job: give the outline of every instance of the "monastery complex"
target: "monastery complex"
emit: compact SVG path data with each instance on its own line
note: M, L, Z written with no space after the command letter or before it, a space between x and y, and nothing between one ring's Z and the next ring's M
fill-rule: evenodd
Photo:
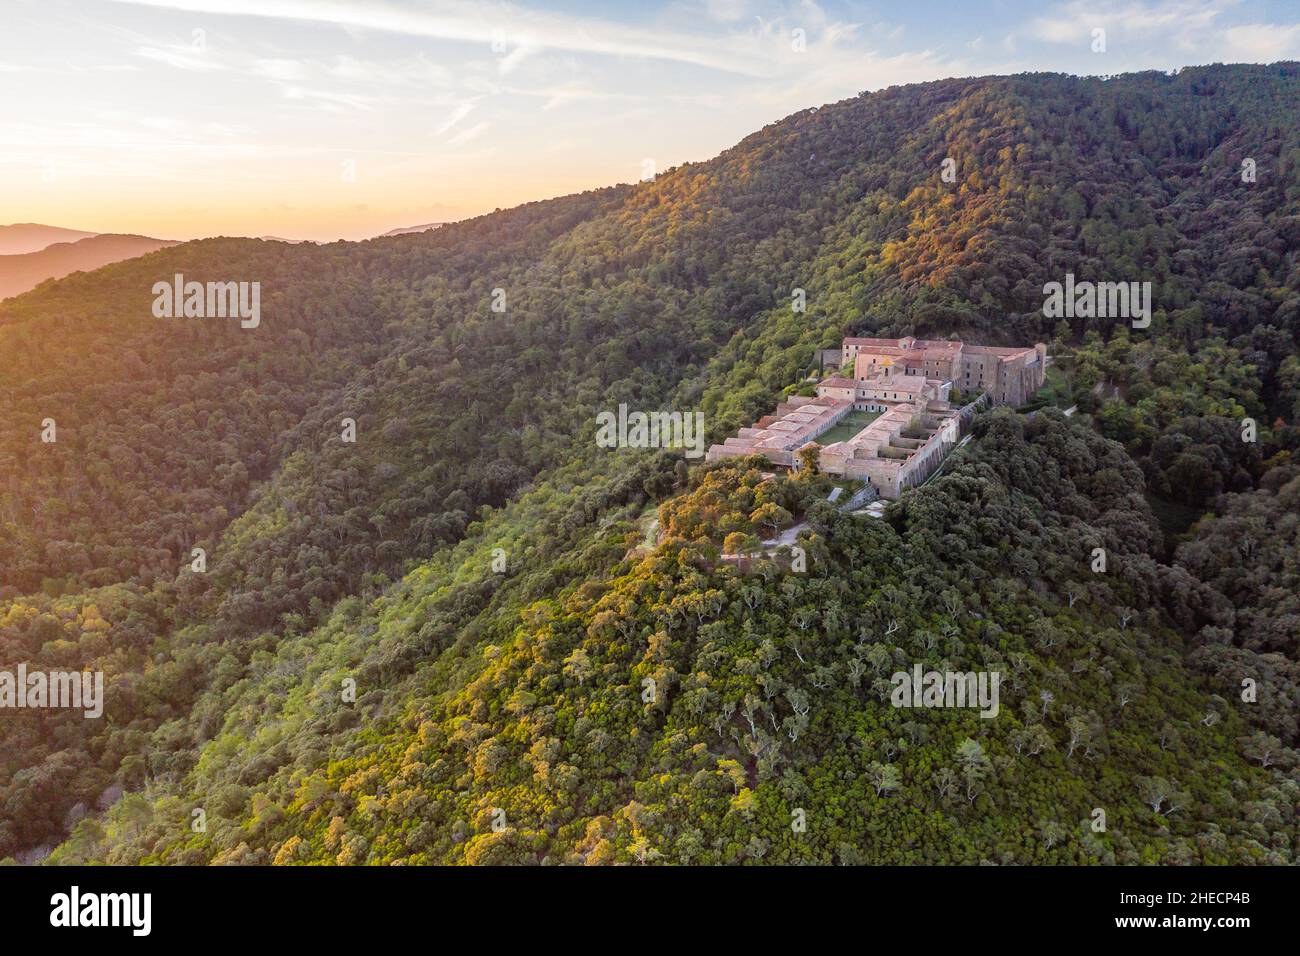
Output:
M708 451L707 460L761 455L777 466L799 467L799 452L810 445L819 449L818 464L823 472L870 482L884 498L895 499L930 476L961 437L977 407L988 404L1023 405L1044 382L1047 346L1008 348L969 345L958 341L904 339L844 338L838 374L824 379L816 385L816 397L792 396L776 410ZM856 412L877 415L854 434L823 444L816 440ZM968 403L957 408L948 400L956 388Z

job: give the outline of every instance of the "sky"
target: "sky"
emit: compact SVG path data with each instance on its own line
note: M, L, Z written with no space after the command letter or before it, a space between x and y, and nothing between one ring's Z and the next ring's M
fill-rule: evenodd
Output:
M640 179L681 163L709 159L761 127L799 110L894 85L952 77L1045 70L1094 75L1222 62L1265 63L1300 58L1300 0L913 0L886 2L787 0L677 0L668 3L579 0L0 0L0 223L32 221L91 231L136 233L172 239L245 234L323 240L367 238L396 227L459 219L527 202Z

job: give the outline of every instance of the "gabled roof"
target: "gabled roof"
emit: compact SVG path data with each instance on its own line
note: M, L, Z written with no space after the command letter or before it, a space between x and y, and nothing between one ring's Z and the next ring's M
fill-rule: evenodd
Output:
M840 376L832 376L819 382L817 387L846 388L856 388L856 382L848 377Z
M892 347L897 348L902 346L902 343L910 341L910 339L888 338L850 337L845 337L842 343L846 346L855 345L862 347Z

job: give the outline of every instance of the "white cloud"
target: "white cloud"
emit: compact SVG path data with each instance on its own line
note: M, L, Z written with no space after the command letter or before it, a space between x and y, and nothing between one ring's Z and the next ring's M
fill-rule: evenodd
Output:
M503 34L512 48L520 46L677 61L739 74L762 75L767 71L760 51L716 42L716 38L630 26L594 19L534 10L494 0L441 0L434 8L422 9L399 7L374 0L128 0L114 1L195 13L272 18L319 23L482 44L489 51L494 37Z
M198 53L188 47L142 47L136 50L137 55L175 68L193 72L216 72L225 68L207 53Z
M435 131L436 135L441 135L447 132L451 129L472 112L476 104L473 100L460 103L455 107L444 122L437 127Z
M750 0L703 0L703 9L706 16L713 21L720 23L732 23L746 19L752 15Z
M1229 53L1226 59L1252 61L1273 61L1300 57L1300 24L1285 26L1269 24L1252 24L1232 27L1225 31L1224 39Z
M458 146L464 145L475 139L489 128L490 122L483 121L462 131L451 138L448 142L449 145Z
M1155 38L1182 57L1182 63L1261 61L1282 59L1300 54L1300 24L1278 25L1261 23L1226 26L1225 22L1235 14L1245 13L1238 0L1072 0L1031 21L1022 35L1042 42L1088 49L1094 29L1104 29L1112 50L1115 43L1148 44Z
M1092 29L1101 28L1111 33L1135 36L1154 33L1165 35L1198 32L1213 26L1222 11L1218 3L1207 3L1200 0L1160 0L1154 3L1146 3L1141 0L1075 0L1029 22L1027 34L1035 39L1061 44L1090 42Z
M616 101L624 103L645 102L649 97L639 94L619 92L599 91L587 86L573 83L560 86L548 86L529 88L509 88L502 91L516 96L539 97L545 100L541 110L548 111L574 103L612 102Z
M503 76L512 73L524 60L538 51L535 47L520 44L511 49L505 56L500 58L498 65L498 73Z
M257 59L252 66L255 74L282 81L291 82L300 82L306 78L307 71L303 64L298 61L283 59Z
M343 93L293 85L284 88L283 93L286 99L310 104L327 112L336 112L344 110L354 110L369 109L373 104L372 98L357 94Z
M339 56L327 71L335 79L351 82L365 82L398 86L414 86L422 88L447 86L452 78L447 69L422 57L386 60L382 63L361 60L348 56Z

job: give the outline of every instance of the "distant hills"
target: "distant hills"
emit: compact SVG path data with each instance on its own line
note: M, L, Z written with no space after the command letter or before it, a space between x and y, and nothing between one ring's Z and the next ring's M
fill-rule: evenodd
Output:
M61 278L77 271L89 271L177 244L173 241L135 235L85 234L70 230L32 224L0 227L0 242L17 247L40 241L41 237L65 235L84 236L73 241L56 241L34 251L0 255L0 298L15 296L32 289L48 279Z
M418 233L437 229L446 224L441 222L436 222L408 227L396 228L384 233L376 238L381 238L409 234Z
M178 242L131 234L103 234L36 223L0 224L0 299L14 296L30 290L48 279L60 278L76 271L87 271L173 245ZM438 229L447 223L434 222L389 230L376 238L422 233ZM264 242L319 245L317 240L287 238L271 235L257 237Z
M0 256L18 255L40 251L56 243L68 243L95 236L96 233L32 223L17 223L9 225L0 225Z

